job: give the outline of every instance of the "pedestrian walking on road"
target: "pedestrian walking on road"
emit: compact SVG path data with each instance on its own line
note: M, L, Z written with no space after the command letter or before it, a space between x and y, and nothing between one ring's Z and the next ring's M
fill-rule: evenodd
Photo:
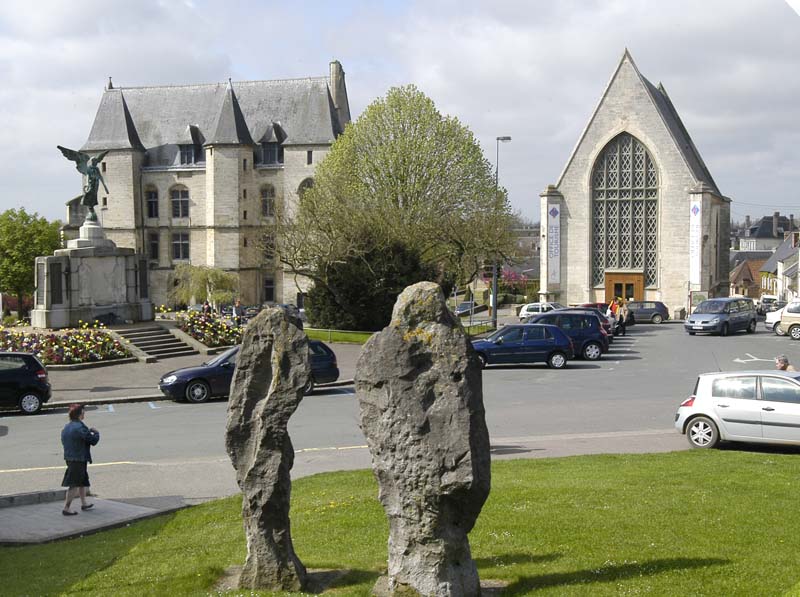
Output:
M617 313L619 320L619 325L620 333L621 337L626 335L626 329L627 321L629 314L629 310L627 306L624 301L620 297L618 306Z
M777 370L794 372L798 370L789 363L789 358L785 355L780 355L775 358L775 366Z
M94 428L88 428L84 423L85 409L83 404L72 404L69 408L69 422L63 429L61 433L61 439L64 450L64 458L67 466L62 483L67 488L64 507L61 513L65 516L75 515L79 513L71 510L71 504L75 497L80 496L81 510L89 510L95 505L86 502L86 490L90 485L88 474L88 463L92 463L90 447L99 443L100 433Z
M202 306L202 314L206 316L210 316L213 312L213 309L208 300L205 300Z

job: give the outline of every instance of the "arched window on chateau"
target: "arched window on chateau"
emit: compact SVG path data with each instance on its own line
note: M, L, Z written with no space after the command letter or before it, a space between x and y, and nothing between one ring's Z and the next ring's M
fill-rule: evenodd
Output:
M297 193L300 199L302 200L304 193L314 185L313 178L306 178L299 185Z
M273 217L275 214L275 188L271 185L263 185L260 190L262 216L267 217Z
M172 218L189 218L189 190L181 186L173 187L170 191L171 206Z
M644 273L644 286L652 286L657 284L658 175L656 166L650 154L640 141L628 133L621 133L606 145L595 163L592 174L592 218L593 222L592 269L592 282L595 286L604 284L606 271L632 270Z

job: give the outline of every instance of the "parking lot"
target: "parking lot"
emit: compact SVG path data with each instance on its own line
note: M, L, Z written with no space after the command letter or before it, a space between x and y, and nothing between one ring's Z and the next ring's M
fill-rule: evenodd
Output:
M634 452L685 449L689 444L672 429L676 406L692 392L697 373L720 370L772 369L774 355L787 354L792 362L800 363L800 342L766 332L761 324L757 333L724 337L686 334L681 323L637 324L611 345L610 352L597 361L572 360L564 370L549 370L545 364L492 366L484 371L484 400L494 457L541 457L598 452ZM227 403L223 400L200 405L163 402L101 406L87 414L88 423L101 429L102 441L95 451L94 479L106 495L183 495L199 499L232 493L236 489L223 441ZM319 392L305 399L290 423L290 432L297 455L294 474L299 475L328 470L368 466L370 459L358 426L358 406L351 388ZM29 417L8 414L0 418L0 480L6 494L58 486L62 467L59 433L65 419L63 411ZM153 388L160 372L146 367L134 371L142 388ZM75 375L74 389L92 387L92 372L60 372L59 376ZM358 349L332 345L341 361L356 361ZM120 382L119 387L138 385ZM102 374L111 375L113 367Z

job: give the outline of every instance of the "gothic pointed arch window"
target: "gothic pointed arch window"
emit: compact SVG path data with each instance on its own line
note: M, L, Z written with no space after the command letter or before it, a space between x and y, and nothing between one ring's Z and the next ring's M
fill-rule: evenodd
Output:
M596 161L592 173L592 282L596 287L604 284L606 270L643 272L645 286L657 285L658 175L655 163L647 149L638 139L627 133L621 133L607 144Z

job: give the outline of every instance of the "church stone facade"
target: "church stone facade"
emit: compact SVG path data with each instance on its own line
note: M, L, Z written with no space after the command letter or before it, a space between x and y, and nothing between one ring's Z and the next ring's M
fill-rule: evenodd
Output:
M614 297L663 301L675 315L701 298L728 294L729 259L730 199L721 194L662 85L655 86L642 75L626 50L589 122L583 132L556 185L549 185L541 195L542 248L541 253L541 299L570 304L610 301Z
M128 247L147 255L153 304L167 304L175 266L182 263L219 268L239 275L241 299L244 304L302 302L303 282L285 273L264 249L265 226L273 222L276 205L291 209L305 188L313 183L314 170L351 118L342 64L334 60L326 77L286 80L234 82L179 86L116 88L109 84L103 95L89 138L80 150L92 154L110 150L100 167L108 189L99 189L97 212L107 237L121 247ZM76 199L68 203L67 238L83 219L82 207Z

